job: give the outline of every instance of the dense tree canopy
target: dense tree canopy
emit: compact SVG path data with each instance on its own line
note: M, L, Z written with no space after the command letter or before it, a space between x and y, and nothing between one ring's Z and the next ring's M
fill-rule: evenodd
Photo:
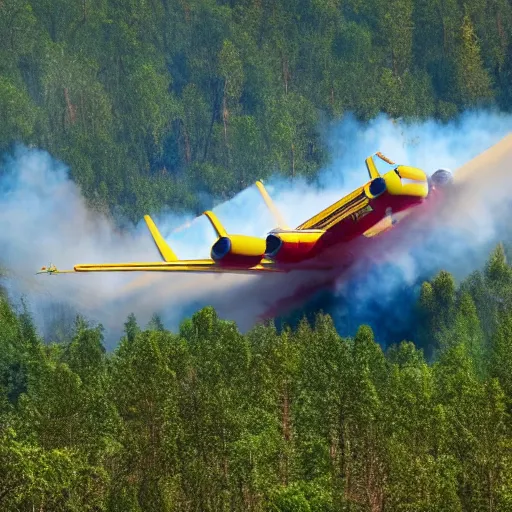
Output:
M257 179L278 171L287 176L312 176L328 156L318 129L320 121L338 118L349 110L365 121L382 111L394 116L447 119L465 108L490 103L509 110L512 106L510 83L512 76L512 7L506 0L461 2L428 0L357 1L321 0L158 0L146 2L107 0L1 0L0 5L0 151L15 142L33 143L69 164L72 175L92 204L111 208L115 206L135 220L168 204L175 210L199 208L200 190L219 198L227 198Z
M487 266L456 287L453 278L444 271L423 286L417 305L420 338L382 349L369 326L362 326L353 338L340 338L329 316L319 314L313 326L304 320L296 329L278 331L271 325L259 325L243 336L233 323L219 319L212 308L203 309L182 324L178 333L167 332L156 315L144 329L131 314L125 324L125 335L111 355L103 350L101 326L93 327L78 316L70 339L43 345L25 308L17 313L3 295L0 299L0 509L8 511L216 511L222 510L281 511L509 511L512 506L512 355L512 270L500 245L490 257Z
M26 308L15 309L0 288L0 509L8 511L278 511L283 512L508 511L512 509L512 272L500 245L484 267L459 285L444 271L422 286L417 302L413 338L383 350L371 328L363 324L352 338L340 337L328 315L319 314L313 323L304 320L294 329L261 324L242 335L233 323L219 319L212 308L203 309L182 324L178 334L167 331L157 315L143 328L132 313L125 322L125 334L114 353L104 351L102 329L78 317L71 333L62 331L54 343L43 343ZM508 1L376 0L159 0L0 0L0 152L19 142L44 148L67 163L88 201L100 208L119 209L134 220L168 205L175 210L199 208L203 193L226 199L256 179L277 171L288 177L312 177L328 157L319 130L322 121L335 119L350 111L364 121L383 111L394 117L448 119L464 109L484 104L512 108L512 7Z

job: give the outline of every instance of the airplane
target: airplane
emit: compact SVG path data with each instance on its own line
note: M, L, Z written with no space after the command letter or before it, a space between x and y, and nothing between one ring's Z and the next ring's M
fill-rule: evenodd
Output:
M452 173L447 169L439 169L429 177L422 169L397 164L378 151L365 160L369 181L293 229L287 226L261 181L255 184L278 226L269 232L266 239L238 234L229 234L212 210L204 212L216 233L218 238L211 247L210 258L202 259L180 260L167 243L150 216L143 217L163 261L141 262L78 264L71 270L60 270L53 264L43 268L36 274L50 274L97 272L196 272L242 274L269 274L316 270L329 272L335 269L345 269L364 255L365 251L374 251L372 243L364 247L364 241L371 242L392 231L409 217L419 218L411 213L425 210L424 206L435 204L453 182ZM393 168L384 174L379 173L376 163L376 157L385 162Z

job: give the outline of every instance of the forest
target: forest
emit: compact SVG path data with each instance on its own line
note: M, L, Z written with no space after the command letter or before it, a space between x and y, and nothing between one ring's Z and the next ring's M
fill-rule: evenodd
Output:
M27 308L14 308L4 293L0 301L0 509L7 511L266 511L283 512L510 511L512 504L512 269L500 244L483 267L458 284L445 270L423 284L417 302L417 328L413 339L382 349L371 329L363 324L352 338L340 338L329 316L319 313L313 324L304 321L295 329L276 330L271 322L242 335L234 323L220 319L212 308L204 308L182 323L176 334L165 330L157 315L143 328L132 313L126 320L124 335L115 351L107 354L102 344L102 325L91 325L78 316L70 339L58 344L41 342Z
M69 338L54 342L42 339L28 307L16 305L0 281L0 510L27 512L255 511L268 512L504 512L512 510L512 269L503 246L498 245L483 268L459 283L445 270L423 283L414 308L414 329L407 340L386 347L368 325L361 325L353 337L340 337L330 316L321 312L290 327L270 322L243 333L208 306L182 322L176 333L165 329L157 314L147 326L138 325L136 311L126 319L124 335L113 353L104 350L103 328L78 315ZM19 144L44 149L65 164L91 208L122 220L138 221L144 214L163 211L197 213L272 175L313 180L330 158L325 132L348 112L364 123L383 111L393 119L449 119L478 106L512 111L512 3L508 0L177 0L0 0L0 153L2 159Z
M393 118L450 119L469 108L485 105L509 111L512 106L512 6L508 0L365 0L143 0L1 0L0 5L0 151L10 151L17 142L45 149L69 166L71 175L93 208L136 221L167 206L173 211L201 212L213 202L225 200L258 179L277 173L291 179L298 175L312 180L329 158L324 134L328 125L349 111L365 122L382 111Z

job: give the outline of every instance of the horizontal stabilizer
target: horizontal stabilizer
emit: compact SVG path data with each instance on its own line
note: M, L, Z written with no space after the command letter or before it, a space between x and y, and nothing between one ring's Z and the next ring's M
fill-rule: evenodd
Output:
M154 241L164 261L168 262L175 261L178 259L176 255L168 245L156 226L152 219L149 215L145 215L144 218Z

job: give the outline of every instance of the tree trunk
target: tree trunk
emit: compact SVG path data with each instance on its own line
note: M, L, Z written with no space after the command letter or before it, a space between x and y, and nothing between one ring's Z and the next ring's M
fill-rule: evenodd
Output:
M185 160L187 164L190 164L191 160L191 151L190 140L187 128L184 122L182 120L183 130L183 136L185 147Z
M285 92L287 95L288 90L289 72L288 63L288 59L282 53L283 78L285 88Z
M64 93L67 109L67 113L71 124L74 124L76 120L76 108L72 103L70 99L69 94L68 88L64 87Z
M291 170L292 178L294 178L295 174L295 150L293 142L291 145Z
M289 400L288 387L286 382L284 386L282 398L283 402L282 417L282 428L283 436L286 446L287 446L290 440L290 431L289 404ZM281 479L283 485L288 485L288 453L286 452L284 456Z

